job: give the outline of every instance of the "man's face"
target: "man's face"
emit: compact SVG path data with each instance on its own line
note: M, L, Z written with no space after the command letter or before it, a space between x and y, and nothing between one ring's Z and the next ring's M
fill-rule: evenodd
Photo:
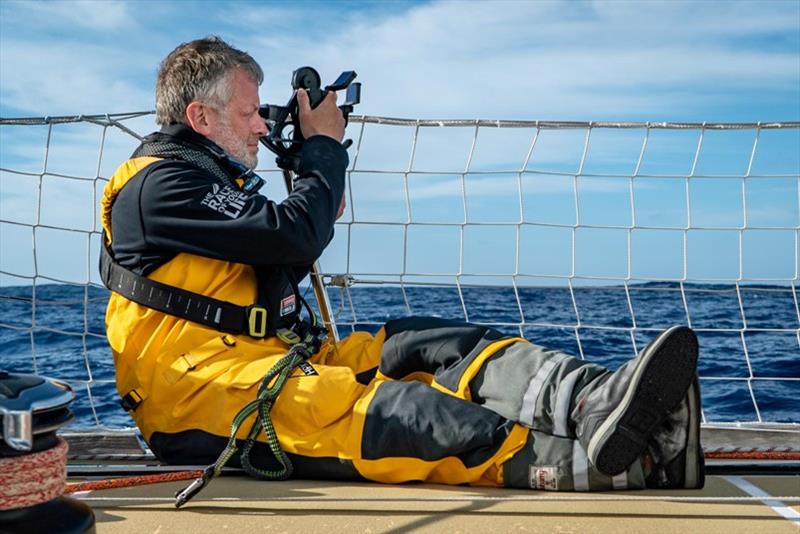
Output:
M212 109L209 124L211 132L206 136L224 149L227 153L250 168L255 168L257 161L258 142L259 138L268 132L264 121L258 113L260 103L257 84L244 70L236 68L231 75L231 98L225 106L219 109Z

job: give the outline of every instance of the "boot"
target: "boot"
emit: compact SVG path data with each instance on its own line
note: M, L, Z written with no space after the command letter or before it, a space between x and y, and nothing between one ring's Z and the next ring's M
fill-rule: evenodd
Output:
M698 343L694 332L686 326L675 326L663 332L646 346L636 358L626 363L618 370L587 386L588 391L578 402L572 413L572 418L576 425L576 434L590 461L600 472L613 476L623 472L644 453L652 434L668 415L684 398L695 376L698 356Z
M703 487L705 478L703 452L700 441L701 407L699 383L696 376L684 400L672 411L653 434L647 449L653 464L646 480L647 488L665 488L698 489Z

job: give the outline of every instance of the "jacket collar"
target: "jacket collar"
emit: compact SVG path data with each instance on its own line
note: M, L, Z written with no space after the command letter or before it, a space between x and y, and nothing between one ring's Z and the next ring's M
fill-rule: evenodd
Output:
M224 149L203 135L198 133L187 125L179 123L162 126L160 133L173 138L176 142L197 146L207 150L218 156L226 154Z

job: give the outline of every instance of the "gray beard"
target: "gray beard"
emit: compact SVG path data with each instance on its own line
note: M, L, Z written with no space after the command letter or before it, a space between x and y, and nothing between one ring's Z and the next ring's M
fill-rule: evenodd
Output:
M250 157L246 143L239 143L235 135L230 128L227 122L223 122L221 131L218 139L210 139L224 149L227 154L232 157L245 166L250 169L255 169L258 162L257 154Z
M230 156L237 160L240 163L244 165L249 169L255 169L258 162L257 156L253 156L251 157L247 154L242 155L238 154L233 154L227 151Z

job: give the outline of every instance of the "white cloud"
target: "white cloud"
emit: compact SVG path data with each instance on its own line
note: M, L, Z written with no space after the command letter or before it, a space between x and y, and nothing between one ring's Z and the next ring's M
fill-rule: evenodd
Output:
M87 114L121 111L147 110L153 108L152 80L157 59L138 58L122 51L86 43L64 42L55 47L51 43L17 39L4 39L0 53L0 77L3 81L1 93L3 106L36 115ZM126 70L147 70L146 63L152 72L145 82L131 79Z
M363 103L357 111L375 115L436 118L638 119L663 120L710 119L698 115L710 105L734 108L752 115L751 92L763 100L775 93L785 100L800 90L800 61L790 45L799 25L800 8L790 2L650 2L643 4L620 2L494 2L443 1L424 4L367 5L346 9L334 4L202 4L208 17L192 19L192 3L152 6L142 3L98 2L3 3L2 79L4 105L32 113L120 111L153 107L151 90L157 64L169 46L156 50L152 42L181 41L211 33L229 36L233 43L251 52L262 64L268 76L262 94L268 102L282 102L288 99L290 72L302 64L314 65L328 82L344 69L355 68L364 84ZM101 42L70 32L43 31L66 21L77 27L119 31L118 39ZM176 18L174 34L165 34L163 20ZM29 18L31 31L17 30Z
M332 27L324 39L304 39L301 32L287 38L251 37L248 48L267 66L268 82L265 92L269 100L280 101L287 91L288 72L303 63L319 66L326 81L345 68L356 68L364 84L364 104L359 110L371 114L417 117L592 118L605 119L647 115L652 120L666 120L719 102L719 93L730 95L736 91L797 91L800 68L796 53L755 46L752 41L796 29L795 21L779 3L775 9L760 9L758 4L714 4L714 10L701 3L617 3L579 4L572 2L444 2L428 4L379 20L356 20L346 27ZM276 83L275 73L287 73Z
M6 16L14 16L13 22L22 23L29 28L41 27L62 28L71 28L78 27L99 32L112 32L122 29L129 31L137 26L136 21L129 11L129 5L122 1L116 0L61 0L46 2L8 2Z
M327 83L343 69L355 69L364 85L363 100L356 113L417 118L474 118L612 120L786 120L800 117L800 65L796 48L800 9L796 2L502 2L387 3L346 8L339 4L266 4L118 2L0 2L0 97L3 109L31 115L85 114L153 109L152 91L157 65L172 45L211 33L219 34L260 60L268 78L261 92L267 101L284 103L290 94L289 80L292 70L305 63L317 67ZM393 137L367 128L373 151L363 153L360 168L406 168L411 153L410 135ZM529 134L512 147L507 139L491 140L481 132L476 161L489 169L512 161L514 169L527 152ZM97 162L97 140L63 137L62 168L92 171ZM457 146L452 128L427 159L457 170L464 167L471 137ZM535 165L554 166L583 146L578 138L535 152ZM452 196L453 185L432 181L414 189L414 198L435 202ZM373 186L358 192L360 202L405 201L402 190ZM470 195L501 197L509 184L498 177L471 182ZM101 174L108 175L116 159L124 158L130 146L121 140L108 143ZM5 149L4 155L38 164L42 149L39 143L32 149ZM543 185L548 193L570 192L571 182ZM605 192L607 183L586 182L581 191ZM636 161L637 143L632 154L617 152L623 162ZM426 164L421 145L415 165ZM265 168L272 162L269 154L261 152ZM754 104L776 102L770 111ZM429 132L420 137L431 144Z

